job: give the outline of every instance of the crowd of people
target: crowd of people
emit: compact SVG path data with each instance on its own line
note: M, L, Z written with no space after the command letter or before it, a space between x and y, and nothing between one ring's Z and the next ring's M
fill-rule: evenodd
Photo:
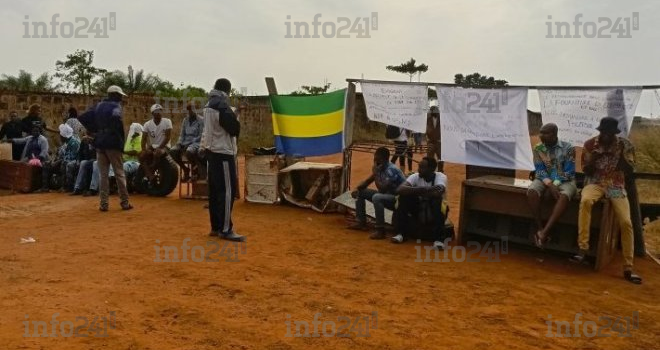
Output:
M118 86L108 88L108 97L79 116L75 108L69 109L57 129L50 129L42 119L40 105L31 105L27 115L21 119L15 111L0 129L0 139L13 143L13 159L42 169L42 193L54 187L74 195L100 195L100 211L108 211L109 179L114 176L122 210L131 210L126 178L134 177L140 165L144 170L143 186L153 186L156 166L163 157L170 155L181 167L184 182L208 177L210 235L236 241L246 240L234 231L231 213L237 190L237 138L240 132L239 111L230 106L228 96L232 84L226 79L217 79L201 116L188 104L177 141L171 148L172 120L163 117L163 107L155 103L150 109L151 117L145 124L133 123L125 136L122 118L121 100L125 95ZM421 147L420 134L412 135L416 145L408 146L409 131L402 129L388 129L386 136L394 142L395 153L392 157L388 148L380 146L374 154L372 172L351 194L356 200L356 222L349 229L368 231L366 201L372 202L375 210L375 227L370 239L385 239L385 209L392 209L394 233L391 243L402 243L410 234L411 223L422 221L431 232L435 249L444 249L448 233L444 228L449 208L446 199L448 182L440 158L440 115L437 107L432 107L427 116L427 155L418 162L418 172L404 176L405 165L411 173L413 147ZM588 254L592 206L603 197L610 200L620 226L624 265L624 279L639 285L643 280L633 272L634 237L624 180L633 173L634 149L629 140L619 136L618 120L606 116L599 122L599 135L585 141L582 157L585 185L580 194L578 236L579 253L570 259L577 263L583 262ZM541 249L547 242L552 228L578 193L576 182L575 148L559 138L556 124L546 124L540 128L540 142L533 149L535 172L527 193L529 206L538 227L533 243ZM543 223L540 210L544 196L555 202L550 217ZM51 154L45 132L58 132L61 145ZM401 169L394 164L398 159ZM376 188L368 188L373 182Z
M392 243L402 243L410 233L410 221L424 221L434 238L433 248L444 249L448 234L445 229L445 221L449 209L446 202L447 176L442 173L442 162L438 162L440 149L439 116L436 109L431 109L427 118L428 155L418 163L418 172L405 177L403 172L405 168L404 157L409 158L408 169L412 168L411 148L407 144L406 130L399 129L399 138L388 137L394 142L395 154L390 160L389 148L382 147L376 150L373 162L372 174L358 185L352 194L356 201L356 222L348 226L349 229L367 231L366 200L373 204L375 221L374 230L368 238L385 239L385 208L393 211L394 236L390 238ZM621 132L616 118L604 117L597 128L599 135L591 138L584 143L582 155L582 167L586 179L580 193L577 245L580 251L569 260L576 263L584 262L589 252L589 244L592 206L603 197L610 201L621 232L624 278L632 283L641 284L643 279L633 272L634 238L629 205L625 187L625 178L632 176L635 159L634 148L630 141L617 135ZM533 149L535 172L527 193L529 208L535 219L537 228L533 243L541 249L548 242L551 230L578 192L576 181L575 149L570 143L558 139L558 126L549 122L540 128L540 142ZM541 215L541 208L544 197L555 202L550 217L544 222ZM400 169L393 163L400 159ZM370 183L375 183L375 189L369 188ZM388 132L390 137L395 132Z

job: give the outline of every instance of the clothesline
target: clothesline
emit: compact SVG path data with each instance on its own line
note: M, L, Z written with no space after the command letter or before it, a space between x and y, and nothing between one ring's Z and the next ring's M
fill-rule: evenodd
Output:
M540 85L509 85L505 86L494 86L490 87L486 86L480 88L506 89L513 88L527 88L532 90L545 89L562 90L585 89L615 88L630 89L638 89L640 88L644 90L656 89L660 89L660 85L635 85L623 86L619 85L615 86L562 86ZM376 80L349 78L345 81L353 83L374 83L385 84L408 85L416 85L433 86L437 85L442 86L458 86L457 84L449 83L425 82L404 82L398 81Z

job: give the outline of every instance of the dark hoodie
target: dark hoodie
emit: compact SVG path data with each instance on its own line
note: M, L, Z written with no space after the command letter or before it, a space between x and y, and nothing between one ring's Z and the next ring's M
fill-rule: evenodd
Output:
M211 108L219 112L219 122L221 127L230 135L234 137L238 137L240 133L240 123L231 108L229 103L229 99L226 93L213 89L209 94L209 99L206 107Z

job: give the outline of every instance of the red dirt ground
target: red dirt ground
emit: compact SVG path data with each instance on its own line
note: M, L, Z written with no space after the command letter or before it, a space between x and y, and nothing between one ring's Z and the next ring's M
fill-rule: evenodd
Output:
M513 248L499 263L473 262L416 262L415 242L398 245L367 239L367 234L347 231L343 215L323 214L288 206L273 206L236 202L234 219L237 231L247 236L246 253L236 262L154 262L156 244L178 246L188 237L190 246L207 246L208 215L200 201L179 200L174 194L166 198L133 197L134 211L120 212L116 196L112 198L110 213L99 213L97 199L48 194L0 196L0 349L155 349L455 349L459 350L488 349L660 349L660 267L648 259L636 259L636 270L645 278L643 286L634 286L621 278L620 258L598 274L587 267L569 265L564 257ZM287 337L287 320L312 322L316 313L321 313L320 320L338 322L338 316L367 317L374 312L378 313L377 329L370 329L370 337ZM631 331L632 337L618 337L611 331L604 332L612 337L547 338L549 320L573 322L576 313L582 313L581 320L605 325L600 316L631 317L634 310L639 312L639 328ZM116 328L107 330L108 337L64 338L57 328L57 338L24 337L26 320L50 322L53 313L59 313L57 320L83 324L77 317L107 317L113 310L116 314ZM464 166L448 164L446 169L450 179L449 195L454 223L458 222L459 194ZM371 155L355 153L354 186L370 169ZM36 237L37 243L19 244L21 237ZM339 162L339 157L325 157L326 161Z

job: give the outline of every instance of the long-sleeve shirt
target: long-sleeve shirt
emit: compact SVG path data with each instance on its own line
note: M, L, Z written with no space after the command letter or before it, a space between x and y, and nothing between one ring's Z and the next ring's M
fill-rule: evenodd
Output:
M114 150L123 150L125 139L125 134L122 121L122 108L120 103L109 99L105 99L81 115L78 119L82 124L86 130L94 135L94 145L96 149L103 150L111 149Z
M21 161L26 162L34 156L40 159L42 162L48 160L48 140L42 135L37 136L39 137L29 136L22 138L17 138L12 140L12 143L20 145L25 145L21 157Z
M606 191L605 198L619 198L626 197L625 182L625 175L619 164L622 160L632 166L635 164L635 154L634 147L630 141L621 137L617 137L615 141L610 147L606 147L600 144L598 136L589 139L585 142L582 154L582 164L591 163L596 154L600 155L598 159L594 161L594 173L590 176L585 177L585 184L593 184L601 186Z
M553 146L548 146L543 143L537 144L534 148L533 155L535 170L535 178L542 181L549 178L552 182L562 183L575 180L575 149L570 143L560 140Z
M194 121L188 116L183 119L181 127L180 135L177 143L183 146L187 146L200 143L204 126L203 121L200 116L197 116Z
M0 139L2 139L6 136L8 139L21 138L23 130L23 126L20 120L13 121L9 121L3 124L0 130Z
M212 90L209 95L209 101L204 109L204 126L202 136L200 143L200 147L214 153L235 156L235 150L233 138L220 124L220 114L219 109L233 113L229 107L229 101L228 96L224 92L216 90Z

